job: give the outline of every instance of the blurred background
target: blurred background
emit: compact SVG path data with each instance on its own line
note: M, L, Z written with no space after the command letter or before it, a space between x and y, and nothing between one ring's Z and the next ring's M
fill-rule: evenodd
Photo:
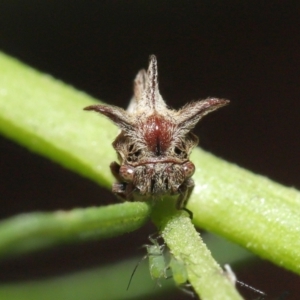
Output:
M300 188L299 137L300 84L300 5L295 1L69 1L14 1L0 1L0 50L17 58L40 71L50 74L106 102L126 107L132 95L132 82L138 70L147 67L149 54L155 54L158 59L160 90L167 103L177 109L189 101L213 96L231 99L231 105L206 117L194 131L200 138L201 147L227 160L289 186ZM107 191L93 183L1 137L0 144L0 159L1 219L24 212L47 211L113 203L117 200ZM5 282L44 278L61 275L142 254L138 249L156 229L149 224L139 231L103 242L64 246L0 262L0 281ZM286 299L299 299L300 291L299 277L264 261L237 270L237 278L271 295L268 299L277 299L285 291L291 291ZM163 299L190 299L186 295L176 293ZM128 269L128 278L132 270Z

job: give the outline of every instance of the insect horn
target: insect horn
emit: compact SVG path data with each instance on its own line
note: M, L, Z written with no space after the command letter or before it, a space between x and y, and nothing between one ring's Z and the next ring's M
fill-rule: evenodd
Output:
M177 122L178 129L188 132L199 122L202 117L215 110L219 108L228 104L230 100L215 98L207 98L207 99L200 101L193 102L186 105L181 109L178 111Z
M141 98L137 104L137 110L144 111L146 106L149 113L154 112L160 111L166 107L166 105L160 94L159 90L158 81L158 75L157 60L155 55L151 55L149 58L149 64L148 68L147 73L141 73L138 77L142 77L143 75L143 80L145 80L145 85L142 94Z
M147 79L147 74L145 70L143 69L139 71L134 81L134 93L135 101L139 101L142 97L145 90Z
M128 113L123 109L115 106L105 105L90 105L92 106L85 107L84 110L91 111L95 111L104 115L114 122L119 128L125 131L130 131L133 127L130 121L130 119Z

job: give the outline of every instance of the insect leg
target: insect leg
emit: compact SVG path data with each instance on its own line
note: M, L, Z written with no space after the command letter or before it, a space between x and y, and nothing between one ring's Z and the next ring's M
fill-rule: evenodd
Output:
M119 174L120 169L120 165L116 162L112 162L110 165L111 172L118 182L114 183L113 182L112 191L115 194L124 201L127 200L132 201L133 199L132 193L134 189L132 185L133 184L126 183L121 181L123 181Z
M191 220L193 217L193 213L185 207L192 192L194 188L194 184L195 186L193 179L189 178L181 185L180 190L180 194L177 200L176 207L179 210L184 210L189 213Z

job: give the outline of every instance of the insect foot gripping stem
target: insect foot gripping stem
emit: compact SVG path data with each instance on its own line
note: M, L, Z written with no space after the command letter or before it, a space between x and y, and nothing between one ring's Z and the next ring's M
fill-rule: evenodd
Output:
M119 127L121 131L114 141L113 146L117 153L119 162L113 162L110 167L113 174L117 181L113 186L112 191L124 200L135 201L143 201L156 200L165 195L178 195L177 208L181 210L185 207L194 186L193 176L196 167L189 159L192 150L198 143L198 139L191 131L205 115L229 103L228 99L208 98L204 100L189 103L179 110L169 109L159 92L158 81L157 61L155 56L151 54L148 69L139 71L134 82L134 96L127 110L111 105L91 105L84 109L94 111L106 116Z

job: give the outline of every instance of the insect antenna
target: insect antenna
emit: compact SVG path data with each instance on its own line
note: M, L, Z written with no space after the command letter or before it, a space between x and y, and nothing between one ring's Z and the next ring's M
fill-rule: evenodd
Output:
M265 298L267 295L267 294L247 284L241 281L237 280L236 281L240 286L248 289L258 294L260 294L260 298L259 296L258 300L265 300Z
M257 299L260 300L265 300L265 297L267 297L267 294L245 283L241 281L237 280L237 278L235 274L231 268L229 264L225 264L224 267L226 276L227 276L230 282L234 285L237 283L242 287L244 287L258 294L260 294L260 297Z
M127 286L126 291L128 291L132 281L134 275L137 269L141 262L147 258L148 258L148 254L146 254L143 258L139 260L139 261L136 265L131 275Z

